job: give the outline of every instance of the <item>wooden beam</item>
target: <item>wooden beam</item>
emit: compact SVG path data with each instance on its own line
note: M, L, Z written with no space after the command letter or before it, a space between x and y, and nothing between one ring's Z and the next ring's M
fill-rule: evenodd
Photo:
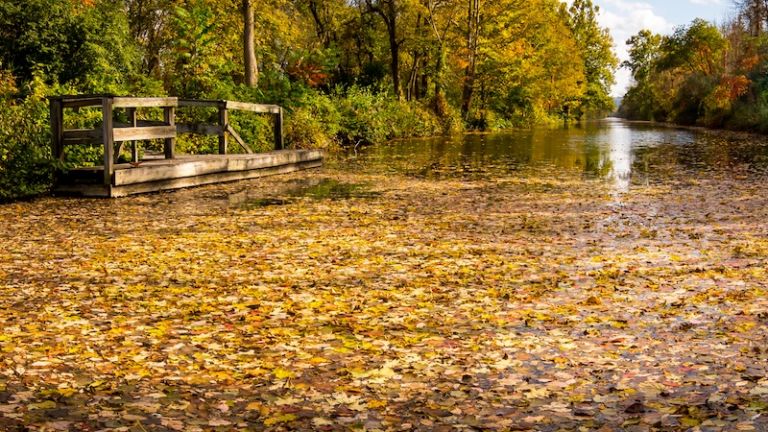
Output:
M174 179L163 180L155 182L141 183L114 187L109 190L109 197L121 197L136 194L153 192L191 187L211 184L244 180L251 179L280 174L285 174L297 171L322 167L322 160L311 161L247 171L224 172L207 175ZM68 193L77 193L86 194L89 190L84 187L82 191L71 191Z
M61 160L63 157L64 142L63 141L63 111L62 102L58 100L49 100L50 119L50 123L52 138L51 144L52 146L52 155L55 160Z
M257 104L240 102L230 101L226 101L226 108L228 109L246 111L261 113L278 114L281 108L277 105L273 105Z
M175 157L176 128L175 123L175 107L164 107L164 119L165 121L173 131L173 135L165 138L164 147L164 154L166 159L174 159Z
M232 136L235 140L248 154L252 154L253 152L236 131L228 124L226 127L227 132Z
M231 155L224 157L212 155L181 157L173 161L159 161L159 163L148 162L136 168L117 169L115 173L115 186L120 186L181 178L195 177L225 172L235 172L250 171L323 160L322 152L315 150L299 150L286 152L273 152L245 155Z
M218 139L219 149L219 154L223 155L227 154L228 150L228 139L226 130L228 126L229 122L229 116L227 108L225 107L219 107L219 123L220 131Z
M117 142L124 141L154 139L166 139L175 138L176 134L176 125L167 125L165 126L142 127L130 128L115 128L113 131L113 140Z
M77 129L75 130L64 130L62 133L62 141L64 145L98 144L103 143L103 129Z
M104 152L103 159L104 174L103 179L104 186L111 189L112 183L112 178L114 171L114 164L113 160L114 156L113 119L113 105L112 107L113 98L105 97L102 101L102 116L103 118L102 131Z
M284 150L283 121L283 112L282 108L279 108L278 113L274 115L274 126L275 148L277 150Z
M167 126L167 123L163 121L153 120L138 120L134 123L129 119L129 123L116 122L112 125L116 128L121 128L144 127L163 126ZM127 108L126 110L130 112L130 109L136 111L136 108Z
M202 100L182 99L178 99L178 107L226 107L226 101L222 100Z
M72 99L65 98L61 99L62 108L72 108L77 109L85 107L97 107L102 105L102 98L92 98Z
M128 118L128 123L126 127L136 128L138 125L136 113L136 108L127 108L126 111ZM137 162L138 157L137 146L137 140L131 141L132 155L132 161ZM121 154L123 150L124 145L124 141L119 141L117 149L115 156L115 163L117 163Z
M198 124L180 123L176 125L177 133L188 133L204 135L219 135L223 132L223 128L217 125L203 124Z
M172 107L176 107L178 104L178 100L176 97L154 98L143 98L121 97L115 97L113 105L114 108L149 108L153 107L157 108Z

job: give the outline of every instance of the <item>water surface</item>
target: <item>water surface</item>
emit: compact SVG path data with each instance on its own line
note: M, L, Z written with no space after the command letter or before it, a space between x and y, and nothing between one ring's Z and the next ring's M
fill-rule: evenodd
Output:
M511 175L551 175L559 170L582 173L585 179L602 179L613 182L618 190L627 191L633 183L642 184L650 177L676 173L688 173L692 175L704 171L722 170L755 173L764 172L768 166L768 146L765 139L756 136L656 126L644 123L628 122L617 119L607 119L568 127L521 130L490 134L469 134L458 137L406 140L359 149L329 163L332 167L343 170L394 173L426 178L485 178Z

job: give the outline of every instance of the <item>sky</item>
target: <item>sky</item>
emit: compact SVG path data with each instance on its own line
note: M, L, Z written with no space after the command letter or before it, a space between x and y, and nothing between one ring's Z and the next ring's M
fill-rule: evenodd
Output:
M657 33L669 34L678 26L687 24L696 18L702 18L721 24L725 19L734 15L733 0L593 0L593 3L600 7L600 24L610 30L614 40L616 53L621 61L626 60L628 56L625 41L642 29L649 29ZM629 72L625 69L620 69L617 73L617 82L612 91L613 96L623 96L631 81Z

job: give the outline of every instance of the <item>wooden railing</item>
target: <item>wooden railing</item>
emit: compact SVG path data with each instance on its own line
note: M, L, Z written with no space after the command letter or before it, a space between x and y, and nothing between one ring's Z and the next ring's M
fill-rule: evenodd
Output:
M240 110L274 115L275 149L282 150L284 146L283 137L283 109L276 105L266 105L220 100L216 101L190 100L171 97L150 98L118 97L110 95L89 95L87 96L59 96L49 98L52 136L52 151L55 159L60 160L64 159L64 148L68 145L84 145L103 144L104 183L110 186L114 172L114 166L123 150L124 142L131 142L131 160L136 163L140 161L137 141L159 139L164 140L164 158L169 159L175 158L175 145L178 134L183 133L206 135L215 135L219 137L219 154L227 154L229 135L248 153L254 153L229 123L229 110ZM102 115L102 126L97 129L64 129L64 109L68 108L77 110L85 107L101 107ZM192 123L176 124L176 109L186 107L218 108L219 114L217 124L200 124ZM137 120L137 109L158 108L163 110L163 121ZM128 123L118 123L114 121L115 109L124 109L128 119Z
M204 135L217 135L219 139L219 154L227 154L228 148L228 134L248 153L254 153L229 123L229 110L238 110L269 114L273 115L274 129L275 149L280 150L284 148L283 135L283 111L280 106L248 103L222 100L209 101L201 100L179 99L178 107L218 108L219 115L217 124L180 124L176 126L179 133L192 133Z

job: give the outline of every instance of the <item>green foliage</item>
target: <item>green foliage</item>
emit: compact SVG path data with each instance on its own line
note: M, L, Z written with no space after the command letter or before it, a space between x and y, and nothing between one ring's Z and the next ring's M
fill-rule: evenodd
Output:
M600 27L597 21L599 7L593 5L592 0L575 0L570 7L570 28L573 33L584 62L584 71L586 82L586 90L581 98L581 103L576 114L580 117L584 115L590 116L603 115L615 109L610 93L611 87L615 82L614 73L619 61L613 51L613 40L608 30Z
M14 113L14 119L3 119L4 157L20 161L18 167L39 167L46 160L47 110L35 109L32 101L44 105L44 95L97 93L144 96L171 95L190 98L234 100L278 104L286 108L286 139L292 146L325 148L458 132L469 128L494 129L553 122L603 110L611 104L606 92L613 79L609 35L596 24L597 8L588 0L576 0L570 10L557 0L501 0L497 2L476 2L469 12L465 0L395 0L363 2L338 0L252 0L257 86L245 86L243 33L246 19L240 0L9 0L0 2L0 102L4 113ZM268 116L231 112L230 123L255 150L267 150L273 147L273 127ZM179 152L206 153L218 151L217 138L187 135L177 139ZM66 160L85 165L99 164L102 157L99 147L66 147ZM67 114L67 127L97 128L102 118L96 109ZM216 112L179 109L179 121L215 123ZM6 184L5 195L26 195L23 187ZM144 109L142 120L158 120L159 113ZM51 181L35 180L31 189L44 190ZM157 141L141 143L147 151L161 150ZM27 178L36 169L19 168L20 178ZM4 173L11 180L14 168L7 164ZM721 108L721 104L707 100L708 106ZM31 148L25 159L18 153Z
M300 98L288 117L285 131L287 143L297 148L313 148L332 149L338 146L338 135L341 129L341 114L337 107L336 101L331 96L320 93L307 93Z
M671 36L662 37L645 30L628 40L630 59L621 65L631 71L635 82L624 98L620 114L631 119L664 121L686 124L768 132L768 104L766 100L768 82L765 78L768 61L768 36L752 24L739 19L719 27L698 18L687 26L678 28Z
M20 82L30 82L35 74L45 77L48 84L73 84L85 92L119 92L127 88L139 65L139 53L134 42L129 36L127 18L120 3L109 1L77 2L54 0L11 0L0 3L0 60Z
M31 196L45 192L50 188L53 180L53 164L50 158L50 135L47 117L47 101L38 95L32 95L22 102L0 101L0 202Z

